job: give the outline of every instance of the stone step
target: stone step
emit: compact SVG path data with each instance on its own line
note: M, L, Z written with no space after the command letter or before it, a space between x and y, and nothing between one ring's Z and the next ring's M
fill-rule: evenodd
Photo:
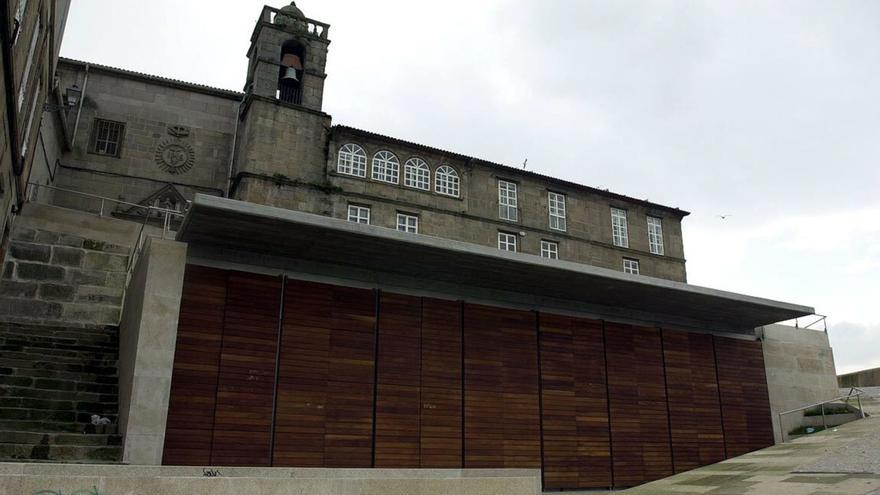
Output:
M117 417L117 409L114 404L111 410L105 411L98 407L94 407L89 409L78 409L74 411L62 411L35 409L7 408L0 408L0 419L5 420L36 421L65 422L70 422L84 424L91 424L91 419L92 415L98 415L109 419L114 422Z
M38 389L23 387L8 386L2 385L0 388L0 398L27 398L57 400L67 400L85 403L97 403L116 402L118 394L114 393L104 394L90 392Z
M28 368L40 370L92 374L105 376L110 375L116 376L117 372L116 365L110 366L95 366L91 365L49 362L35 362L30 360L12 359L4 359L1 364L6 368L23 369Z
M53 433L85 433L118 434L118 428L116 424L97 426L87 423L23 420L4 420L0 419L0 431L23 431Z
M115 366L117 361L116 356L108 356L102 355L95 358L91 358L84 356L65 356L53 355L36 351L30 352L0 351L0 363L11 361L30 361L36 363L76 364L95 366Z
M78 353L95 354L116 354L118 351L118 343L114 342L101 345L95 345L80 343L59 342L60 339L52 339L43 337L25 336L0 336L0 350L17 351L24 349L38 350L42 352L51 352L60 355L74 355Z
M65 433L50 433L19 431L0 431L0 443L42 445L67 445L90 446L118 446L122 444L122 439L121 435L99 434Z
M23 376L18 376L0 375L0 385L48 390L56 390L86 392L100 394L118 394L118 387L115 383L111 384L105 384L89 382L81 382L73 380L58 379Z
M60 411L76 411L80 410L77 402L73 401L27 398L14 397L10 398L0 398L0 408L17 408ZM118 402L108 402L106 403L84 403L91 409L97 409L111 414L118 411Z
M42 324L27 322L8 321L4 320L0 322L0 335L17 334L31 336L42 336L56 338L81 338L85 339L105 337L109 336L114 337L118 336L118 327L113 325L98 325L94 324L88 325L46 324Z
M114 385L118 383L118 377L114 374L101 375L90 373L81 373L66 371L59 371L43 369L38 369L30 367L6 368L0 367L0 377L48 378L74 381L82 383L99 384L110 384ZM0 379L1 384L3 379Z
M46 460L51 461L92 461L117 462L121 459L122 451L121 446L89 446L67 445L38 445L5 443L0 445L0 459L8 461Z
M90 346L98 348L118 348L118 333L117 329L95 331L88 329L49 327L44 329L37 326L0 326L0 337L14 340L19 339L35 345L42 343L51 343L55 345Z

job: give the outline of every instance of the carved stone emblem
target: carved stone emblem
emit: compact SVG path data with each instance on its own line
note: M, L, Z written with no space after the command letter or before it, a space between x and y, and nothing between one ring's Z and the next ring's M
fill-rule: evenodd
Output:
M189 130L182 126L173 126L168 128L168 133L171 137L164 138L157 147L155 155L155 160L158 166L166 172L176 175L185 173L193 167L195 160L195 153L191 145L185 142L181 138L189 136Z

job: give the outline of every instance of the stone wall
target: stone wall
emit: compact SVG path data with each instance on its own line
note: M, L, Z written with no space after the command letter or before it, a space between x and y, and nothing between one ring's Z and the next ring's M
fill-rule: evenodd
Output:
M793 413L784 417L782 428L780 428L778 413L814 403L832 399L839 396L833 354L826 333L814 330L802 329L780 325L770 325L757 329L757 336L763 340L764 357L776 442L781 441L781 431L787 432L801 425L803 413Z
M838 378L839 387L880 387L880 368L874 368L841 375Z
M120 328L120 393L119 397L120 409L119 424L124 446L123 461L132 464L156 465L161 463L164 442L182 287L186 257L186 244L157 238L148 238L141 251L126 296Z

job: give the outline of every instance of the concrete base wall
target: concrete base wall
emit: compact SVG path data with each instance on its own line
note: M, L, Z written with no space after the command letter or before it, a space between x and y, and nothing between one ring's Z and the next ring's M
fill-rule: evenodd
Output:
M876 387L880 386L880 368L874 368L841 375L838 378L839 387Z
M491 495L534 495L540 493L540 471L511 469L479 470L294 469L282 468L173 467L60 465L45 464L0 464L0 493L40 493L44 490L50 490L54 493L78 493L123 494L132 493L237 495L243 493L254 495L282 494L323 495L426 495L430 494Z
M120 328L119 379L120 431L124 438L123 461L133 464L161 465L169 400L178 322L187 248L185 243L148 237L143 247L126 294Z
M802 425L803 413L797 413L786 415L780 428L778 413L839 396L833 355L826 332L797 328L780 325L770 325L756 329L757 336L763 339L764 357L774 429L774 435L777 443L781 441L783 432L787 432Z

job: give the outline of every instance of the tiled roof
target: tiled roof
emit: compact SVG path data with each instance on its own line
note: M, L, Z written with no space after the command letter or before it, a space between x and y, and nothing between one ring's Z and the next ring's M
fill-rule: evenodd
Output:
M690 212L674 207L653 203L649 201L615 193L608 190L592 187L558 178L519 168L513 167L458 153L432 147L360 129L342 125L334 125L333 129L348 132L399 144L418 148L427 151L442 154L462 160L487 166L511 173L545 180L573 188L619 200L639 204L646 207L664 210L683 217L689 215Z

